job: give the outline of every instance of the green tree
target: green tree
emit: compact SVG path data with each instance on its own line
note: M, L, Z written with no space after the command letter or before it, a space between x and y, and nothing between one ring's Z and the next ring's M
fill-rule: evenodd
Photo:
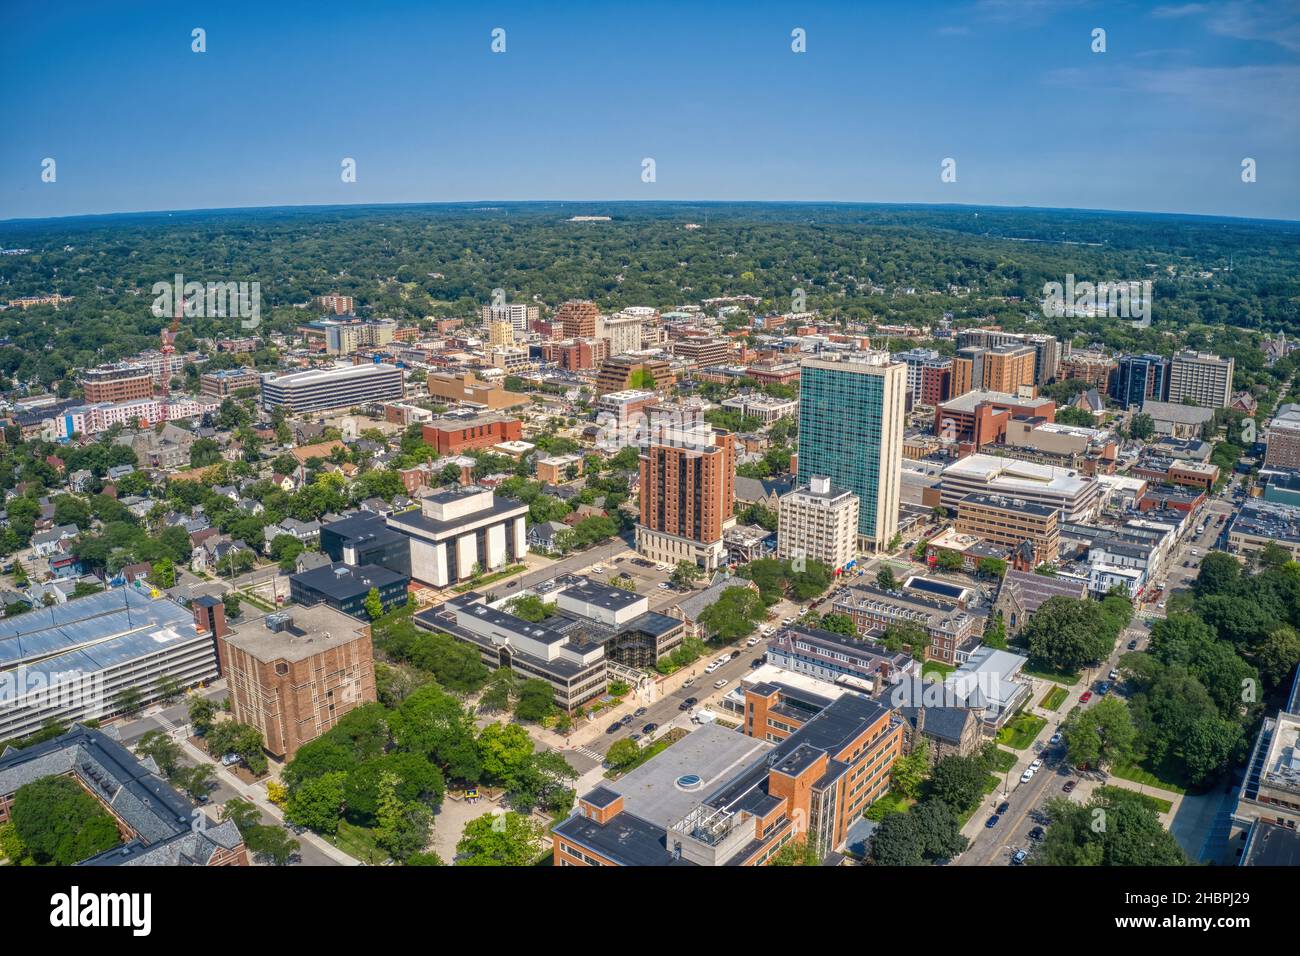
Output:
M694 563L683 560L678 562L671 575L671 580L674 585L686 588L693 587L702 575L702 570Z
M48 776L23 785L16 790L9 815L17 838L38 864L70 866L117 846L121 841L116 823L97 801L73 780L65 776Z
M892 568L888 565L882 565L877 573L876 578L877 586L886 591L893 591L898 589L899 583L897 578Z
M347 774L341 771L334 771L291 786L285 814L290 821L319 833L331 834L336 833L344 802L344 790Z
M945 802L957 813L967 812L977 806L984 792L984 786L988 775L980 760L975 757L951 755L939 761L932 772L928 796Z
M528 866L533 864L542 853L543 829L524 814L509 812L500 815L489 813L470 821L464 829L462 838L457 845L457 866Z
M547 681L537 678L529 678L520 685L514 715L521 720L536 722L552 715L555 711L554 692L551 686Z
M641 751L636 743L628 738L621 738L611 745L606 754L606 760L610 767L620 770L629 766L639 758Z
M372 587L368 592L364 602L364 608L370 620L374 621L383 616L384 610L382 600L376 587Z
M1137 735L1127 704L1114 696L1106 696L1090 708L1073 710L1061 730L1070 761L1074 764L1097 768L1127 762L1133 758Z

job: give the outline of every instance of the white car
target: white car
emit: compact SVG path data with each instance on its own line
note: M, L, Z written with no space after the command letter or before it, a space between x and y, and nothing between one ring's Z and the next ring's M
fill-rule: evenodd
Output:
M759 642L760 638L756 637L750 637L746 642L746 647L753 647Z
M1043 762L1041 758L1036 758L1030 765L1028 769L1032 772L1035 772L1042 768Z
M1020 779L1020 783L1026 783L1030 781L1034 775L1034 771L1031 769L1026 769L1023 773Z
M671 589L670 585L661 581L657 586L660 589L668 590Z
M1117 680L1119 677L1119 672L1115 669L1111 669L1108 674L1108 680L1113 681Z
M723 679L717 680L714 684L715 689L721 689L729 683L728 679Z
M603 573L605 569L603 565L597 565L592 568L592 573Z

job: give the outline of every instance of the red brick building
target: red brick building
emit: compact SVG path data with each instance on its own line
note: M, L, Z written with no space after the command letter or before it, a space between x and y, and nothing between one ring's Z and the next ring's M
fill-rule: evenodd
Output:
M517 419L499 415L483 414L471 418L447 417L424 425L422 430L424 442L437 450L439 455L454 455L465 451L490 447L505 441L521 440L522 436L522 423Z

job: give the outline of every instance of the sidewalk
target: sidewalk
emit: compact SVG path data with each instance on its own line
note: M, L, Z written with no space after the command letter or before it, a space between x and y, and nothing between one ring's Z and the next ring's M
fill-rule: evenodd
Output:
M284 813L268 799L263 786L246 784L217 761L191 743L185 735L185 728L171 723L161 712L152 716L160 722L191 758L200 764L214 765L216 774L222 781L279 823L284 824ZM350 866L362 865L358 861L310 831L305 831L295 837L311 845L341 865Z

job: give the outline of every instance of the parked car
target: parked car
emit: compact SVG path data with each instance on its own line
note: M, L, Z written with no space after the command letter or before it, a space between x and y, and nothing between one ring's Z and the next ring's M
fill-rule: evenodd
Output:
M592 573L603 573L605 569L603 565L595 565L592 569Z
M1119 677L1119 673L1117 669L1112 668L1108 674L1108 680L1112 681L1116 681Z
M995 812L997 815L1001 815L1009 811L1009 802L1003 801L997 808Z
M1049 745L1055 745L1060 743L1062 739L1062 734L1059 732L1055 732L1049 739Z
M1036 826L1029 832L1028 836L1029 840L1038 841L1044 838L1045 834L1044 828L1040 826Z
M1020 780L1021 784L1027 783L1031 780L1034 774L1034 770L1030 769L1026 769L1021 775Z
M622 727L622 721L617 721L609 726L606 731L607 736L617 733Z
M751 659L750 666L752 668L756 668L762 665L766 660L762 657Z
M1104 696L1109 692L1111 685L1109 682L1101 682L1098 686L1097 691L1098 695Z
M682 686L687 687L691 686L695 681L695 677L689 677L684 680Z
M222 765L228 767L239 763L241 759L240 755L236 753L228 753L222 756L221 761Z
M1128 642L1127 648L1130 650L1136 650L1138 642L1137 639L1133 639Z
M1085 691L1080 697L1080 702L1085 704L1091 700L1092 696L1092 691Z
M1019 866L1023 864L1027 858L1028 854L1026 850L1022 849L1018 849L1013 855L1011 859L1011 864Z
M724 679L717 680L714 684L714 689L720 689L729 683L728 679Z
M730 656L730 660L735 660L741 656L741 651L736 649Z
M1075 789L1076 785L1076 781L1072 779L1066 782L1063 787L1063 793L1069 794Z
M651 734L657 730L659 725L656 723L652 722L644 725L642 732L647 735Z
M1041 758L1037 758L1031 762L1028 769L1032 772L1037 772L1043 765L1043 761Z
M746 647L753 647L760 641L759 637L754 636L749 638L746 642Z
M639 707L633 712L633 717L640 717L647 713L647 708L643 707Z
M986 829L990 829L996 826L1000 818L997 814L993 815L986 821L985 826Z
M698 703L698 699L692 696L685 699L684 703L689 707L694 705Z
M629 739L634 742L638 742L641 738L642 734L634 733L630 735Z

